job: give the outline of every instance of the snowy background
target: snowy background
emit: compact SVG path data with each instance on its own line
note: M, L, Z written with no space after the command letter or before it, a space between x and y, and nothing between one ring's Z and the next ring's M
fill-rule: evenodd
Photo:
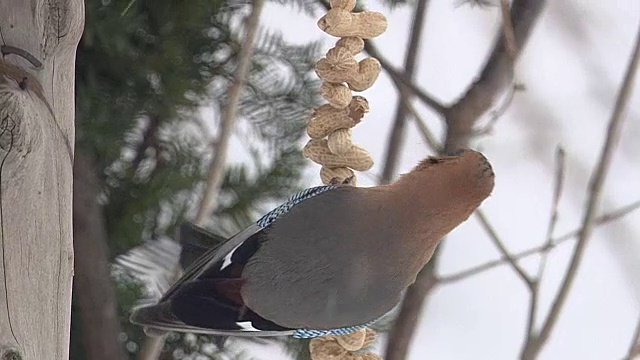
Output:
M516 81L525 85L527 91L517 92L510 107L494 126L492 133L474 140L473 147L484 152L492 163L496 174L496 185L493 195L482 205L489 219L512 253L544 244L549 218L554 178L556 146L566 149L566 184L560 204L555 236L577 229L583 215L589 177L598 157L617 92L631 53L640 18L640 0L566 0L549 1L516 67ZM567 303L540 359L619 359L626 355L640 310L640 210L618 221L597 228L591 240ZM412 345L410 359L516 359L524 342L529 297L526 287L506 265L467 279L439 287L430 299ZM500 25L500 8L469 6L450 0L435 0L430 3L414 82L446 104L454 101L464 92L484 64ZM606 183L602 214L640 199L640 90L636 87L623 136ZM374 185L381 169L397 100L395 89L387 75L382 75L372 88L364 93L371 105L371 111L354 130L354 141L372 153L377 164L367 174L359 174L359 186ZM473 218L452 232L446 241L439 269L440 274L454 273L499 257L499 253ZM262 15L262 25L282 31L288 40L302 44L321 39L329 50L335 39L316 28L316 18L270 3ZM401 68L409 36L412 7L402 7L392 11L375 1L367 1L367 9L383 12L389 20L389 29L373 42L397 68ZM574 242L570 241L558 247L549 258L542 286L538 326L546 314L564 273ZM410 120L399 166L399 174L409 171L418 161L431 154ZM442 137L442 121L436 114L415 102L429 127ZM265 360L285 358L284 352L274 348L256 355ZM536 275L538 258L534 256L520 262L532 275ZM309 169L308 186L319 185L318 166L313 164ZM385 348L382 339L377 348Z

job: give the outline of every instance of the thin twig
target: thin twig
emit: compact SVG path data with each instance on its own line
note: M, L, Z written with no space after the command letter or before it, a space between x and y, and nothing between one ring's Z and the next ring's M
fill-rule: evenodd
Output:
M530 289L529 304L529 308L527 316L526 331L525 333L526 339L525 341L529 341L530 337L533 336L535 325L535 320L537 316L539 305L539 279L535 279L532 281L532 285Z
M478 78L460 100L453 105L444 109L440 107L438 111L445 116L447 128L444 150L445 153L454 152L458 149L467 147L474 127L479 117L485 113L493 106L494 100L513 80L513 67L505 52L504 41L499 40L495 44L491 54ZM437 285L435 273L442 248L442 243L425 267L418 275L414 284L408 288L392 331L405 338L413 336L418 316L421 312L427 297ZM546 3L546 0L514 0L510 16L511 16L517 42L523 47L530 35L534 26ZM365 50L375 57L375 53L371 52L370 43L365 43ZM411 82L407 82L406 87L414 91L410 86ZM427 103L424 99L420 99L433 108L433 104ZM389 360L401 360L404 358L388 359ZM394 74L387 69L393 79ZM403 77L396 77L399 82Z
M538 279L531 279L519 265L517 261L506 248L504 244L498 236L494 228L489 223L481 210L479 208L475 213L482 225L502 254L503 257L510 266L526 285L529 292L529 309L527 323L527 334L531 334L534 326L537 313L538 305L539 281Z
M485 65L477 78L470 86L461 98L454 104L446 109L444 113L447 126L447 134L445 140L445 153L451 154L468 146L470 139L474 135L474 127L478 120L482 116L493 107L496 100L513 82L514 77L513 70L513 62L507 52L504 36L499 36ZM546 4L546 0L513 0L511 8L510 15L516 42L519 46L515 55L516 60L520 55L529 38L536 23Z
M444 284L448 284L463 280L495 268L499 266L508 264L508 259L504 256L496 260L490 261L450 275L439 276L438 281ZM543 245L526 250L512 255L512 259L519 260L546 251L550 251L559 245L573 239L580 234L581 230L580 228L564 234L554 239L550 246ZM595 221L595 226L601 226L622 218L640 208L640 200L598 217Z
M504 40L505 38L505 48L512 62L515 62L516 57L518 52L516 40L513 25L511 20L509 0L500 0L501 4L502 25Z
M400 313L409 312L413 314L414 318L406 320L415 323L410 327L399 327L395 326L389 331L387 344L385 352L385 360L400 360L405 359L413 337L413 331L419 315L424 304L423 297L406 297L401 307ZM383 168L381 183L386 184L390 183L397 167L397 162L404 137L404 131L408 109L401 100L397 105L394 123L389 137L385 162ZM418 0L415 7L407 51L404 63L404 72L402 76L407 78L411 83L415 71L424 25L429 0ZM394 82L398 90L399 96L408 104L408 91L406 87L398 83L398 73L392 74L389 65L385 64L390 75L395 78ZM428 292L435 283L426 281L423 285L423 290ZM368 41L369 50L373 47ZM368 53L373 56L380 55Z
M561 286L553 302L549 312L538 335L528 340L523 349L522 359L535 359L545 344L553 330L566 301L584 254L595 225L596 212L600 205L605 181L608 174L613 156L619 140L624 121L629 99L633 90L634 81L640 59L640 26L636 38L635 48L626 71L623 83L618 95L615 106L608 125L606 139L591 181L586 209L582 223L582 229Z
M136 0L131 0L123 10L120 15L122 17L124 17L132 7L134 4Z
M491 134L495 125L499 119L503 116L506 111L510 106L515 96L516 92L521 91L525 87L521 84L517 83L515 79L514 79L509 87L509 89L504 97L500 103L496 105L494 109L489 112L487 117L489 118L486 124L482 125L480 128L474 129L473 134L477 137L485 135Z
M625 216L630 213L640 208L640 200L610 212L606 214L602 215L596 219L596 225L599 225L607 223ZM574 237L579 235L580 230L576 230L566 234L557 238L556 241L564 241L565 239Z
M365 41L365 46L364 50L371 56L379 60L382 68L387 72L394 84L398 89L403 86L410 90L414 96L438 113L442 114L446 111L447 106L436 100L434 96L421 89L407 76L402 72L398 70L383 57L381 55L371 40Z
M220 132L214 150L214 156L210 164L206 183L199 210L195 218L195 224L203 225L212 212L215 207L215 203L222 179L225 172L226 160L230 139L235 122L238 105L243 87L251 65L251 58L253 51L256 34L263 5L263 0L253 0L252 10L246 21L246 31L243 43L238 56L238 64L233 82L228 91L228 102L220 124Z
M140 142L136 147L135 152L136 154L134 158L131 163L133 171L138 171L139 166L145 158L145 154L148 149L154 146L154 144L156 141L157 134L160 128L160 120L158 114L149 114L147 117L147 121L142 132L142 138Z
M399 91L399 100L411 115L419 131L426 144L430 147L433 152L438 154L442 153L443 148L441 144L433 133L428 127L418 112L410 101L405 91Z
M527 286L530 290L532 285L532 281L523 268L519 265L514 257L513 257L499 237L496 231L493 227L489 222L484 213L481 209L477 209L474 214L478 219L483 228L484 228L492 241L496 246L502 254L503 258L505 258L510 267L516 272L521 279Z
M544 246L544 250L540 253L541 257L536 275L533 279L532 284L526 330L526 343L534 335L535 321L537 317L539 305L539 292L540 284L546 265L547 259L551 245L553 241L553 235L558 217L558 207L562 192L564 183L565 159L565 154L563 148L559 147L556 150L556 166L554 186L551 207L551 213Z
M554 184L554 190L552 199L551 212L550 218L547 230L546 239L544 247L547 249L551 248L553 241L553 235L558 217L558 207L564 184L565 162L565 153L563 148L558 147L556 151L556 169L555 173L556 175ZM541 258L536 279L540 280L543 275L546 264L549 251L543 251L541 254Z
M214 154L210 164L202 200L194 223L200 226L205 225L207 219L213 211L226 167L226 157L232 132L235 122L238 105L243 87L250 69L255 39L263 6L265 0L253 0L251 11L246 21L244 39L238 57L238 64L233 82L229 87L227 105L221 119L219 135L213 150ZM164 345L165 337L158 337L152 338L148 337L138 357L141 360L154 360L158 358ZM181 270L177 266L174 273L176 279Z
M639 316L634 332L632 336L630 345L626 355L625 360L633 360L636 356L640 355L640 316Z
M402 101L396 105L396 109L392 127L387 144L386 156L382 174L382 182L386 184L390 183L396 171L398 160L404 137L404 131L406 124L407 110ZM412 80L415 70L423 32L428 3L428 0L418 0L414 12L409 41L404 63L404 75L410 80ZM400 91L404 92L404 96L406 99L407 90L401 85Z

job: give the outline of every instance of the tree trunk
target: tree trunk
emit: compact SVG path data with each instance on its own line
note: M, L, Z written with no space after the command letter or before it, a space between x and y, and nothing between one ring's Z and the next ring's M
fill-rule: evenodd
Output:
M0 44L2 52L0 60L0 354L3 358L32 360L68 358L71 291L73 261L72 238L72 176L74 125L74 80L75 50L82 32L84 17L83 1L79 0L0 0Z
M123 360L127 358L122 345L118 338L121 331L117 310L117 300L110 276L108 257L109 252L102 208L98 202L100 187L95 160L79 151L75 158L74 171L73 226L75 262L74 298L78 307L82 333L83 347L87 358L93 360Z

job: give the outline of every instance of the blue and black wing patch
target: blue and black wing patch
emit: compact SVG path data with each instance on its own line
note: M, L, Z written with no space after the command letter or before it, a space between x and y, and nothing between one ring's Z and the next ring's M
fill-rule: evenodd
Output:
M189 256L180 259L186 264L188 257L204 250L207 245L212 246L185 271L185 275L164 295L158 303L150 306L143 306L135 310L131 317L131 321L154 329L224 335L263 336L286 335L292 333L293 329L284 328L259 316L244 305L240 292L243 281L241 275L244 264L256 251L264 233L256 226L252 234L235 245L233 237L223 244L215 246L218 238L207 238L208 232L191 224L185 224L181 230L182 235L195 235L200 237L199 241L191 241L187 248ZM248 233L244 231L239 234Z
M296 205L317 195L336 188L336 185L326 185L310 188L302 191L293 196L286 202L269 212L259 219L256 223L260 228L266 228L269 226L281 216L285 214L289 211Z

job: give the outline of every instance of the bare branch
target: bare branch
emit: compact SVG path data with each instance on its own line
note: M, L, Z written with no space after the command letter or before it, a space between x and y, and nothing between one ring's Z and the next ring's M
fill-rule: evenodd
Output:
M382 171L382 183L386 184L390 183L396 171L398 157L403 142L407 113L407 109L400 101L396 107L396 113L395 117L387 145L386 157ZM409 44L407 44L407 53L404 60L404 75L411 80L416 68L416 61L420 47L424 22L427 12L427 6L430 0L418 0L413 14L413 18L409 40ZM407 98L408 91L402 85L398 87L401 97Z
M633 360L636 356L640 355L640 316L639 318L635 328L631 341L631 343L626 356L624 360Z
M400 96L400 100L407 110L412 116L414 121L419 129L420 133L426 144L430 147L433 152L438 153L442 153L442 146L435 136L427 126L425 122L415 108L401 92Z
M245 26L246 31L243 42L238 57L238 65L233 82L228 91L228 102L220 124L220 132L214 148L214 156L209 167L207 179L200 206L195 219L195 224L199 225L203 225L213 210L217 196L225 171L227 151L233 128L235 123L237 111L242 89L246 80L251 64L251 58L253 51L255 39L259 23L259 20L263 5L263 0L254 0L252 3L252 9Z
M640 28L639 28L634 49L608 126L606 139L597 165L590 183L589 195L585 213L583 218L581 231L567 271L549 312L538 335L529 339L525 345L522 354L522 359L535 359L547 341L559 317L575 278L587 245L595 226L596 212L600 204L605 181L608 174L612 158L618 143L628 104L633 88L634 80L640 60Z
M144 159L146 151L153 146L156 141L156 137L160 127L160 120L158 114L148 114L148 121L142 133L142 139L136 148L135 153L136 153L135 157L132 161L132 169L137 172L137 170Z
M395 86L399 89L404 86L417 98L438 113L442 114L446 111L447 107L434 98L435 97L421 89L405 74L401 71L397 70L390 62L383 57L371 40L365 41L365 46L364 50L371 56L375 58L380 62L381 66L389 75Z
M502 101L492 110L488 114L489 119L486 124L482 125L482 127L474 130L473 135L477 137L484 135L490 134L492 132L493 128L502 115L504 114L511 104L515 96L516 92L524 90L524 85L518 83L514 80L509 87L508 93L504 96Z
M494 100L513 80L513 62L506 53L504 43L501 36L496 43L492 53L478 79L461 99L451 107L445 109L444 114L447 125L447 135L445 141L444 152L451 153L458 149L468 146L469 137L478 118L492 107ZM404 359L420 313L424 305L425 299L437 283L435 271L442 246L441 244L429 262L419 274L414 284L408 288L391 335L398 341L394 346L400 347L404 346L404 351L393 352L387 351L386 360L400 360ZM546 0L514 0L513 7L511 11L511 18L517 43L524 47L536 21L546 4ZM390 357L389 354L400 354L396 357ZM410 89L409 83L404 84ZM365 47L370 54L374 55Z
M529 334L534 324L538 306L537 295L538 297L538 282L531 279L524 270L517 262L517 260L513 257L499 237L496 231L487 219L484 213L480 208L474 212L482 226L501 253L503 257L510 266L526 285L529 292L530 300L527 327L527 334Z
M548 255L553 241L553 235L557 221L558 215L558 205L562 192L564 183L565 157L564 150L559 146L556 151L556 166L553 196L552 197L551 212L544 249L541 253L541 257L536 277L533 279L530 297L529 311L527 320L526 335L525 343L529 341L534 335L535 321L537 316L539 305L539 292L540 282L543 275L547 260Z
M491 54L478 79L473 83L460 100L445 110L445 117L447 124L447 135L445 143L445 153L452 153L459 149L466 147L473 133L473 126L480 117L493 106L495 100L513 81L513 59L509 56L505 41L503 36L499 36ZM515 37L515 43L519 44L515 56L515 61L519 57L546 3L546 0L514 0L510 13L510 17Z
M533 335L535 324L535 320L537 316L539 305L538 297L539 293L539 279L535 279L532 283L529 299L529 308L527 317L526 330L525 334L526 338L525 342L529 340Z
M509 0L500 0L502 20L502 24L503 34L505 41L505 45L506 51L509 56L514 63L517 55L517 45L514 31L513 26L510 15L510 11Z
M485 214L482 210L478 209L474 214L478 219L480 223L487 233L493 242L502 254L503 257L510 266L518 275L531 291L532 285L532 281L526 273L523 268L519 265L514 257L510 253L504 244L499 237L496 231L493 227L488 221Z
M78 321L82 329L82 342L87 358L98 360L120 360L129 359L119 338L122 331L117 313L118 300L110 275L108 242L102 205L97 200L101 190L98 167L94 156L90 152L76 151L74 160L73 183L74 190L73 203L73 242L75 257L74 266L75 272L73 288L74 299L79 315L73 321Z
M640 200L615 210L606 214L602 215L596 219L596 225L601 225L616 220L629 214L640 208ZM559 237L554 241L558 242L566 240L565 239L574 237L580 234L580 230L575 230L575 231L565 234Z
M382 183L386 184L390 183L395 173L400 150L402 146L406 121L407 110L403 103L399 102L396 107L395 117L390 135L388 141L385 161L382 174ZM404 73L407 78L412 79L416 68L416 61L420 47L424 25L424 21L428 4L428 0L419 0L417 1L411 28L411 32L404 64ZM407 92L403 87L398 89L406 94Z
M508 264L508 259L503 256L496 260L490 261L450 275L442 276L438 276L438 281L444 284L448 284L469 278L476 275L495 268L499 266ZM519 260L529 256L539 254L545 251L550 251L557 246L574 238L580 234L581 229L576 229L554 239L549 247L544 245L532 248L522 252L513 255L512 259ZM640 208L640 200L633 203L615 210L606 214L599 216L595 221L596 226L604 225L611 222L622 218Z
M400 360L406 357L418 319L424 305L424 298L436 284L432 268L438 262L434 259L417 275L421 285L415 284L413 293L407 293L402 303L397 321L402 321L402 323L396 323L389 333L385 356L386 360ZM394 81L398 90L401 101L398 105L393 129L390 135L385 163L382 176L381 183L389 183L396 170L397 158L404 134L404 127L406 120L407 107L409 103L407 87L403 86L399 82L400 75L387 64L379 55L371 43L367 41L364 48L370 55L379 59ZM406 77L410 80L413 74L421 36L423 30L428 0L419 0L416 5L412 27L405 64ZM429 106L441 106L433 103ZM427 97L425 103L431 100Z
M562 192L564 183L565 161L565 152L560 146L556 151L556 172L554 191L553 193L551 209L551 214L547 231L546 241L544 247L546 250L541 253L541 259L536 277L539 281L543 275L546 264L548 254L553 242L553 235L557 221L558 215L558 205Z

